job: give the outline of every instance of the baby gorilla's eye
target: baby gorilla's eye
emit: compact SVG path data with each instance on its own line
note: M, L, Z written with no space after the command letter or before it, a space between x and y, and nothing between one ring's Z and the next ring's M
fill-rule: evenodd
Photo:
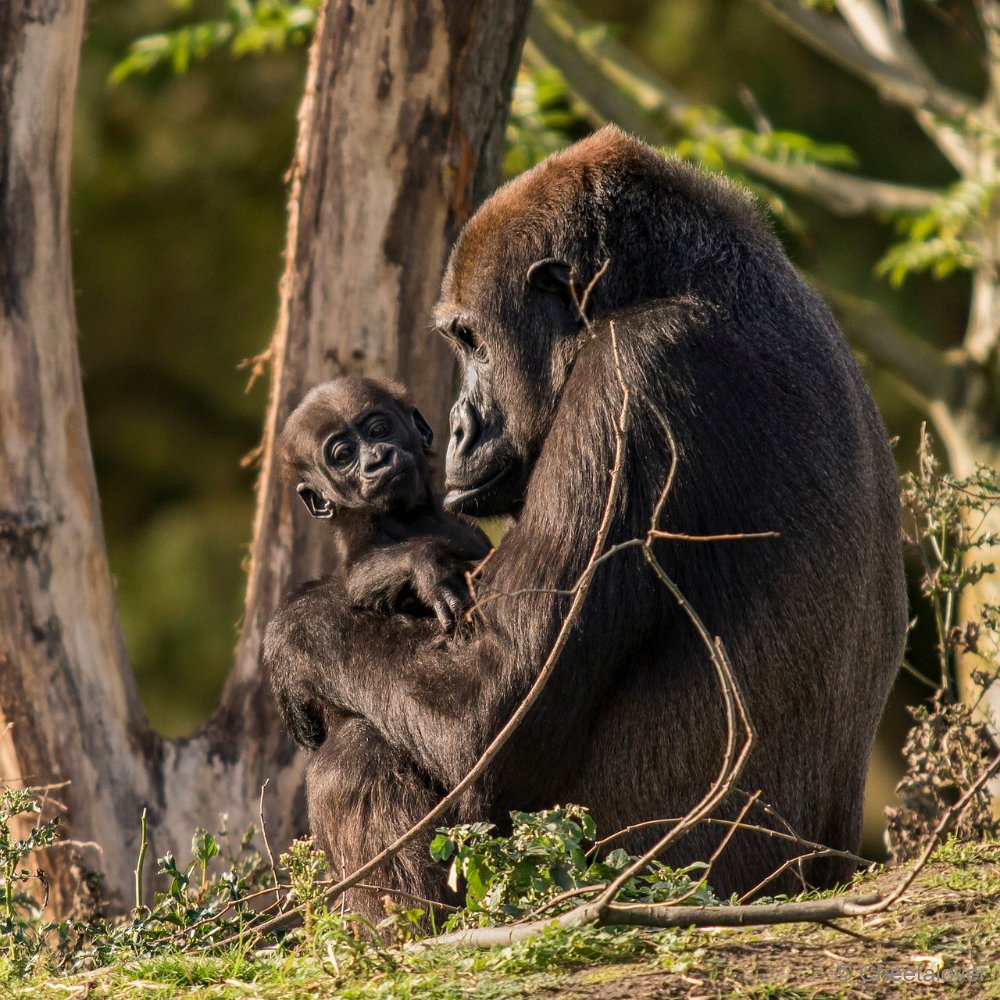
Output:
M334 466L343 466L349 463L354 457L354 447L351 443L345 442L340 442L329 445L327 449L326 459L328 464Z
M391 424L386 418L377 418L370 423L368 427L368 432L371 437L375 439L382 439L388 437L391 432Z

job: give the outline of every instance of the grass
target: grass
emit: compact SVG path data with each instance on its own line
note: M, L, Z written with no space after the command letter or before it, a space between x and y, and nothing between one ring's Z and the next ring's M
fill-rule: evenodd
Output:
M808 925L709 931L580 930L549 933L513 947L484 951L375 946L361 941L336 916L318 920L313 936L290 949L255 952L237 949L215 957L176 951L75 975L54 977L49 971L0 987L0 993L13 997L161 998L195 997L213 1000L322 998L416 998L430 1000L552 997L558 1000L641 1000L670 997L743 998L926 997L940 995L1000 998L1000 843L947 844L937 852L906 898L888 912L861 920L841 921L842 929ZM887 892L906 870L882 868L861 876L850 889L860 893ZM934 974L960 978L955 983L908 981L903 977ZM974 969L974 982L964 978Z

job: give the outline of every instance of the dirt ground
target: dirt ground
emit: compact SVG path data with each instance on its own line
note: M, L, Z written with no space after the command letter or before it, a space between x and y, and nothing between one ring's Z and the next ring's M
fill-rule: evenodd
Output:
M905 898L888 911L868 918L839 921L839 929L830 926L794 925L766 928L688 932L672 969L645 964L610 966L574 973L545 994L563 1000L658 1000L662 998L847 998L954 996L1000 998L1000 843L946 848L947 858L927 866ZM865 893L887 893L905 874L901 869L866 876L857 887Z

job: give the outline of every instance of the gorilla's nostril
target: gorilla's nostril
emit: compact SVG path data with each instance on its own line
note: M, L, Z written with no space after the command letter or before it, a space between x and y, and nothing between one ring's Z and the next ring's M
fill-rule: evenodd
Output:
M481 436L481 426L475 410L467 401L461 401L453 407L451 415L451 433L455 457L464 457L474 450Z

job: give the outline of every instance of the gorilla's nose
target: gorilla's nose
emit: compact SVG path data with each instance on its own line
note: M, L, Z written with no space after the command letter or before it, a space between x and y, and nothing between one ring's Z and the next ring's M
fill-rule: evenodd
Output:
M462 459L467 457L475 448L481 437L481 426L477 413L468 401L461 400L452 407L450 418L450 431L452 440L450 450L454 459Z
M376 445L368 451L363 463L363 474L368 477L387 471L395 464L395 449L384 445Z

